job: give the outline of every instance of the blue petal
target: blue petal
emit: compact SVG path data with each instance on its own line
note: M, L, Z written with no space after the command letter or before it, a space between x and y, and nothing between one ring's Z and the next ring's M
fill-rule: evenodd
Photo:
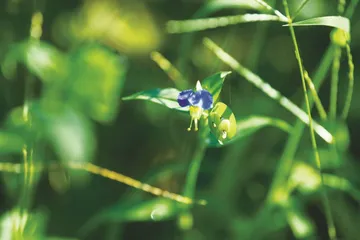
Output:
M190 98L194 95L195 95L193 90L191 89L187 90L185 90L180 92L177 99L178 102L181 107L185 107L191 105L189 101Z
M213 107L213 98L211 94L206 90L199 90L201 91L196 91L189 99L189 101L192 106L196 106L200 107L205 110L207 110Z

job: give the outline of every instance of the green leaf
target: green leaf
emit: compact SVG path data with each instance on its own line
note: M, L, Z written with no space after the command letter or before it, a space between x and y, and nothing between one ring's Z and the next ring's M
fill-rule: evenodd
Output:
M104 210L90 219L88 223L81 229L81 232L85 233L96 227L100 224L104 222L132 222L155 221L163 221L171 219L175 217L180 212L184 210L183 204L181 204L172 200L164 198L154 198L154 199L134 204L133 202L119 202L119 203L109 207Z
M222 146L213 135L209 135L207 139L206 140L208 147L220 147L231 143L247 136L248 136L265 127L271 126L276 127L286 132L290 132L292 128L288 123L280 119L272 118L261 116L251 116L247 118L237 121L237 131L235 137L234 137L228 141L224 142Z
M34 127L42 132L43 138L50 143L59 160L62 161L66 166L68 162L82 163L91 162L93 159L95 151L96 141L92 124L85 116L71 108L61 105L56 108L47 109L43 106L39 104L36 104L32 107ZM82 180L82 177L89 175L84 171L73 171L69 170L77 180ZM38 127L40 123L42 127Z
M225 72L219 72L206 78L203 80L201 82L202 87L207 90L212 94L215 103L218 99L224 82L226 76L230 74L231 72L232 71L227 71Z
M350 32L350 23L349 19L341 16L323 16L325 17L321 17L313 18L302 21L292 23L293 26L328 26L341 29L348 33ZM283 26L290 26L287 24Z
M77 49L70 54L70 59L71 63L69 88L70 88L69 98L72 105L81 107L85 113L95 120L103 123L113 121L117 114L119 103L120 94L123 87L128 66L126 58L121 56L106 48L97 44L89 44Z
M23 138L19 135L18 134L7 131L0 131L0 154L6 154L17 153L21 153L23 147L25 142Z
M202 8L205 16L205 13L211 13L225 9L232 9L236 8L243 9L248 9L262 11L267 10L264 6L260 4L255 1L243 0L213 0L215 1L210 1L206 3L206 5Z
M153 102L162 105L171 109L174 109L180 111L189 111L187 107L180 107L177 101L178 96L180 92L180 91L174 88L168 88L164 89L157 89L142 91L126 97L123 97L122 100L144 100Z
M271 21L288 22L275 15L269 14L243 14L239 15L235 15L216 17L185 20L176 21L174 20L167 22L167 31L170 33L181 33L199 31L232 25L243 23L258 22Z
M26 40L26 41L12 45L6 55L2 64L2 71L5 77L9 79L13 78L15 75L17 63L22 63L26 66L29 71L38 77L42 80L46 82L60 80L64 79L67 75L67 64L68 64L66 56L51 45L44 42L32 40Z

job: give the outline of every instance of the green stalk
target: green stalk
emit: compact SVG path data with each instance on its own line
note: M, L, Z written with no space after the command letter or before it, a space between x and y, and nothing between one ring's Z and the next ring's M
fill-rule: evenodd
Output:
M339 80L340 59L341 57L341 48L338 46L336 46L335 49L334 57L332 66L331 83L330 102L329 115L332 120L336 119L337 105L338 84Z
M293 42L295 50L296 59L297 59L301 77L304 94L306 106L309 118L309 123L311 139L313 149L317 167L319 171L321 178L322 184L322 192L324 204L325 211L328 227L328 232L330 239L336 239L336 231L333 218L332 218L329 201L327 195L326 190L323 186L324 186L323 181L324 183L323 177L321 171L321 163L316 141L313 125L313 121L311 115L311 109L307 93L307 88L304 76L304 67L303 67L299 49L294 29L292 25L292 22L288 5L287 0L283 0L283 4L285 9L286 14L289 20L289 28L290 32Z
M346 119L349 113L349 112L351 105L353 91L354 81L354 67L353 60L350 47L348 43L346 46L346 49L348 57L348 61L349 71L348 75L349 81L348 86L348 90L347 94L343 111L341 115L342 119Z
M308 72L304 70L304 77L311 92L317 109L319 113L319 115L322 120L326 120L327 119L327 115L325 110L318 95L317 91L311 79L308 74Z
M32 197L36 183L35 178L35 169L33 156L35 140L33 137L27 139L24 145L22 150L23 160L23 185L21 190L19 199L17 207L20 213L20 217L26 218L27 212L31 205ZM35 78L29 73L28 77L25 80L25 91L24 96L23 115L22 113L23 120L30 130L32 126L31 120L30 103L32 99L34 94L34 90ZM30 32L30 38L35 40L39 40L41 36L42 32L42 25L43 17L41 13L35 11L32 16ZM24 220L14 234L16 235L18 239L24 239L24 230L26 223ZM33 4L36 5L36 0Z
M303 131L305 127L304 123L299 119L297 119L292 132L285 146L284 151L281 157L276 171L268 194L266 203L271 203L277 193L277 189L281 189L282 184L286 181L290 172L291 168ZM313 77L313 81L315 88L319 89L322 84L331 65L336 46L333 44L331 44L324 55L316 72ZM350 19L353 15L355 9L359 1L358 0L351 1L347 10L345 16ZM310 107L312 107L314 103L313 99L309 98ZM302 109L306 108L305 103L302 105Z
M201 164L205 154L206 148L205 138L207 137L208 133L208 121L203 119L199 132L198 137L198 146L197 146L191 162L188 169L186 177L184 190L183 195L191 198L195 195L197 179L200 171ZM178 227L183 230L188 230L192 228L192 222L182 226L182 221L179 220L182 218L187 218L192 217L191 213L188 206L184 206L184 211L178 215Z
M189 169L187 173L184 191L184 196L192 198L195 194L197 178L199 173L203 157L204 157L205 152L206 148L206 144L204 140L207 136L208 132L208 123L204 119L203 123L200 128L198 138L198 145L194 154L192 161L190 162Z

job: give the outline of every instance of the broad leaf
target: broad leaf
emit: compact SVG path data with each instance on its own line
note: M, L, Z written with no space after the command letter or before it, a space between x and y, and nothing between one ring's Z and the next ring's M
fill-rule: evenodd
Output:
M341 29L348 33L350 32L350 23L349 19L341 16L323 16L325 17L321 17L313 18L302 21L292 23L293 26L328 26ZM288 23L287 25L283 25L285 26L289 26Z
M203 80L201 82L202 87L207 90L212 94L215 103L218 99L224 82L226 76L230 74L232 72L228 71L226 72L219 72L206 78Z
M180 111L188 111L188 107L184 107L184 108L180 107L177 101L178 96L180 92L180 91L174 88L167 88L165 89L158 89L148 90L136 93L132 95L122 98L122 100L144 100L153 102L162 105L171 109L179 110Z
M286 132L290 132L292 128L288 123L282 120L278 119L261 116L253 116L237 121L237 132L234 138L230 139L230 140L225 142L221 145L217 140L211 133L206 140L208 147L220 147L231 143L235 141L250 135L261 129L265 127L271 126L276 127Z
M57 50L56 48L51 45L41 41L30 40L26 40L26 41L12 45L6 55L4 60L2 64L2 71L5 77L9 79L15 76L16 67L18 63L22 63L26 66L29 71L38 77L45 82L56 81L64 79L67 75L67 69L68 64L66 55Z
M70 88L69 96L71 104L81 107L85 113L95 120L101 122L109 122L113 121L117 114L120 96L123 85L125 81L125 75L127 71L127 59L98 44L88 44L77 49L70 54L70 59L71 63L69 88Z

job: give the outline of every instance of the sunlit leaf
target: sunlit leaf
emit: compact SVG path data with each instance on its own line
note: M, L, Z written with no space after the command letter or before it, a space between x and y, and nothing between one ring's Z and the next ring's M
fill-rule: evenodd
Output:
M21 153L23 147L25 142L23 138L17 134L6 131L0 131L0 154L19 153Z
M166 27L169 33L179 33L199 31L232 25L243 23L257 22L274 21L280 21L284 22L284 20L279 17L275 15L267 14L243 14L241 15L236 15L217 17L206 18L186 20L181 20L177 21L173 20L168 22Z
M297 22L292 23L293 26L328 26L341 29L348 33L350 32L350 23L349 19L341 16L323 16L325 17L321 17L313 18ZM288 23L287 25L283 25L285 26L289 26Z
M272 118L261 116L251 116L247 118L237 121L237 131L235 137L226 142L224 142L224 146L225 145L229 144L235 141L250 135L261 129L265 127L271 126L276 127L286 132L290 132L292 128L288 123L280 119ZM209 136L206 140L208 147L218 147L222 146L213 136L209 135Z
M165 89L157 89L142 91L126 97L123 97L122 100L144 100L153 102L162 105L171 109L173 109L181 111L188 111L188 107L180 107L180 106L177 101L178 96L180 92L180 91L174 88L167 88Z
M201 84L203 88L207 90L212 94L215 103L218 100L224 81L227 75L228 75L232 72L228 71L226 72L219 72L215 74L205 78L205 79L201 81Z
M255 1L243 0L216 0L207 2L203 8L205 13L206 12L212 12L221 10L226 9L232 9L236 8L243 9L248 9L262 11L266 9L265 7Z
M171 219L175 217L178 213L184 209L181 204L169 199L163 198L155 198L147 201L134 204L133 202L121 203L111 206L106 209L95 216L83 227L82 232L87 232L100 224L104 222L132 222L155 221L163 221Z
M2 71L5 77L10 79L14 77L16 69L17 63L22 63L26 66L29 71L38 77L42 80L46 82L55 81L64 79L67 75L67 60L66 55L57 50L56 48L49 44L41 41L30 40L26 40L26 41L12 45L6 55L4 60L2 64Z
M23 229L23 234L21 239L44 239L46 231L46 227L47 217L43 212L37 211L33 213L29 213L25 211L21 213L18 209L14 209L8 212L1 216L0 225L0 239L5 240L19 239L19 235L16 234L20 232L19 229Z
M116 116L118 110L120 94L125 80L125 76L127 69L127 62L125 58L117 54L102 46L95 44L88 44L72 52L70 58L71 63L70 82L70 94L69 92L70 102L75 106L79 106L92 118L100 122L111 122Z

